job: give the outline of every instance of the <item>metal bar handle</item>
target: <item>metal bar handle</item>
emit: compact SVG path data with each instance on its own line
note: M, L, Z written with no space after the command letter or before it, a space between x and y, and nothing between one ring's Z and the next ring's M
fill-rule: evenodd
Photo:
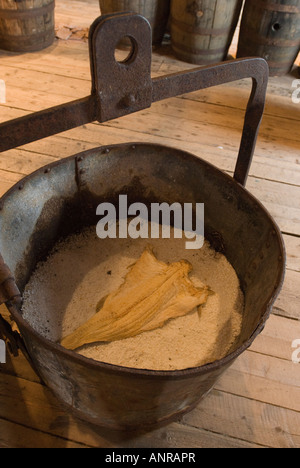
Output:
M4 262L2 255L0 253L0 305L6 303L16 304L14 305L20 304L21 300L21 295L19 290L16 284L13 276L8 266ZM24 346L23 341L20 335L17 331L13 331L11 325L0 315L0 334L5 340L11 352L14 356L18 356L18 349L24 350Z
M0 255L0 305L5 304L10 310L14 308L18 311L21 306L22 300L21 294L17 286L14 278L9 268L5 263L1 254ZM16 357L19 353L20 349L32 367L34 370L34 365L30 356L27 351L25 343L21 335L18 331L13 329L10 323L2 317L0 312L0 338L4 340L11 354Z
M245 185L250 168L254 152L258 134L264 111L269 73L269 68L267 63L264 59L258 58L247 58L245 59L234 60L202 68L198 68L188 72L184 72L159 78L153 79L153 102L206 88L247 78L252 78L252 90L246 111L243 132L237 162L234 174L234 179L241 184Z
M230 82L236 81L246 78L252 78L252 90L246 111L243 133L234 175L235 180L245 186L251 164L259 130L264 111L269 74L269 68L267 62L261 58L248 58L230 61L151 79L151 30L148 21L139 15L125 13L125 14L110 15L98 18L91 27L90 42L93 88L98 98L99 114L99 121L102 122L150 107L153 102ZM116 44L125 37L130 37L132 49L127 59L120 63L116 61L115 54ZM101 46L105 43L106 47Z
M150 107L153 102L245 78L252 78L253 82L251 95L247 107L241 143L234 175L235 180L245 186L254 152L258 133L264 110L269 73L267 62L260 58L249 58L230 61L210 66L151 79L151 28L149 22L142 16L132 13L118 13L100 17L91 25L89 40L92 87L91 95L82 99L0 124L0 152L32 142L94 121L105 122ZM115 58L115 50L120 40L125 37L129 37L131 41L131 51L126 61L118 62Z

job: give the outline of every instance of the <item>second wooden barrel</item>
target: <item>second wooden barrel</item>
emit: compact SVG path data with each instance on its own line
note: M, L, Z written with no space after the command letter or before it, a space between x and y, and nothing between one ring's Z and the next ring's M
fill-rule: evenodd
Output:
M53 43L55 37L54 18L54 14L55 4L54 0L0 0L0 49L17 52L31 52L41 50L49 46Z
M187 62L198 64L208 64L222 61L227 58L228 51L234 35L244 0L172 0L171 7L171 21L170 19L172 45L175 55L180 59Z
M291 70L297 56L300 45L300 0L246 0L245 6L242 19L237 54L238 57L257 56L263 57L269 64L271 76L278 76L286 74Z
M140 14L146 18L147 18L151 25L152 29L152 41L153 45L159 45L163 38L169 18L170 10L170 0L100 0L100 6L101 14L105 14L117 12L128 11Z

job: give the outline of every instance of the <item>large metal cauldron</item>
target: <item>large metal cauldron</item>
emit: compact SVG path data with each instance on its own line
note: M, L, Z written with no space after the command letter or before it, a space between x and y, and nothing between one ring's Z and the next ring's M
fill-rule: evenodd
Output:
M5 302L21 333L12 332L8 324L1 318L0 326L13 350L22 349L42 379L58 398L73 409L80 417L106 427L124 429L161 425L192 409L212 388L219 377L252 342L262 330L281 287L284 273L285 255L281 234L271 217L261 204L244 188L264 107L268 73L266 62L260 59L246 59L150 80L151 35L147 21L138 15L125 14L99 18L92 27L90 36L93 88L91 97L0 125L0 151L94 120L102 121L147 107L155 100L250 76L253 80L253 88L246 114L243 136L234 179L199 158L182 151L156 145L135 143L94 149L65 159L41 169L26 177L0 199L0 250L6 263L0 261L0 301ZM105 201L118 204L119 194L128 194L128 202L205 203L205 234L216 249L224 253L238 274L245 297L242 332L236 350L223 359L201 367L178 371L153 371L132 369L93 361L46 339L36 332L22 317L21 304L24 288L37 263L45 258L55 243L62 237L96 223L96 206ZM121 64L116 63L113 55L115 46L124 35L132 38L133 50L127 61ZM97 43L104 39L107 46L104 53Z

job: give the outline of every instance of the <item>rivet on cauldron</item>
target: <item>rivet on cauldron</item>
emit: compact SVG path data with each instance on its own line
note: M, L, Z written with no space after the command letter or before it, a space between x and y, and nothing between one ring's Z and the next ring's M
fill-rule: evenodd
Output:
M78 156L77 159L78 163L79 162L83 161L83 156Z
M18 188L20 189L18 190L22 190L24 188L24 184L22 184L24 183L20 184Z
M79 173L82 174L86 173L85 172L85 169L80 169Z
M44 171L45 174L50 173L51 169L50 168L46 168Z
M120 105L123 107L131 107L135 104L136 100L136 97L132 94L130 94L126 96L120 101Z

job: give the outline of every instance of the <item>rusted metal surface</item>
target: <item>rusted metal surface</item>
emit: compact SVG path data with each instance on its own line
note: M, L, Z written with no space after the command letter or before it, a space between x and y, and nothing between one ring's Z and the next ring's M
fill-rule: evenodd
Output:
M97 362L65 349L37 333L29 323L23 319L21 311L16 305L8 304L9 310L17 323L34 367L42 379L61 401L73 408L80 417L101 425L117 429L130 429L164 424L193 408L212 387L220 376L253 341L263 328L282 285L285 261L284 247L280 233L272 218L256 199L231 177L197 157L182 151L157 145L136 143L97 148L65 159L37 171L24 179L21 192L17 185L2 198L3 206L0 218L0 230L9 232L9 237L0 239L0 249L14 267L13 271L21 292L36 265L61 237L96 223L96 208L101 201L116 203L120 193L126 194L130 203L139 201L148 205L153 202L186 203L205 202L205 234L208 240L216 241L237 272L245 295L245 306L242 331L237 348L225 358L207 365L187 370L162 372L133 369ZM15 223L20 211L24 212L24 207L31 207L34 198L34 209L27 211L20 224ZM12 240L23 242L21 248L11 249ZM80 171L80 178L75 178Z
M15 282L15 279L11 272L9 268L4 262L2 255L0 253L0 304L4 303L8 304L17 303L20 305L21 298L21 294ZM11 353L15 356L19 355L18 354L18 350L21 346L22 340L18 332L14 332L11 327L9 323L3 319L0 314L0 335L4 337Z
M251 59L230 62L155 79L150 79L151 51L149 24L141 16L126 14L99 18L92 27L90 36L92 83L92 95L84 99L0 125L0 147L1 151L95 120L103 121L139 110L158 100L248 77L253 79L253 87L246 113L244 127L234 179L197 157L182 151L157 145L135 143L94 149L59 161L43 168L26 177L0 199L0 250L14 275L21 294L38 261L42 260L60 238L96 223L96 207L103 201L118 203L119 193L127 194L129 202L144 202L147 206L154 202L205 203L205 235L224 252L238 274L245 297L243 328L237 348L224 359L197 368L165 372L126 368L93 361L48 340L35 331L31 325L23 319L20 304L5 300L7 306L21 333L15 341L26 352L38 374L59 399L69 406L81 417L100 425L117 429L131 429L164 424L193 408L212 388L219 377L252 342L262 330L283 282L285 262L284 246L280 232L267 210L242 186L246 180L264 107L268 73L265 60ZM125 33L132 37L133 49L127 62L113 65L112 55L116 45ZM104 68L107 63L114 68L112 75ZM8 270L3 269L3 277L7 279ZM99 47L102 40L108 47Z
M268 77L268 65L263 59L255 58L235 60L207 67L151 79L151 32L149 22L139 15L119 13L98 18L91 27L89 40L92 83L91 96L9 122L0 124L0 152L97 120L103 122L147 108L154 102L198 90L246 78L252 78L253 82L252 92L248 103L242 139L234 178L244 186L248 174L264 109ZM125 62L120 63L115 60L115 47L124 36L132 38L132 51Z
M14 278L8 266L4 262L2 255L0 253L0 303L10 301L20 296L20 292L15 283Z
M0 124L0 134L1 138L0 145L0 152L1 152L53 135L57 134L87 123L96 120L96 103L94 97L89 97L66 104L68 105L59 106L16 119Z
M160 45L163 39L164 34L165 34L170 13L170 6L171 0L118 0L117 2L114 0L99 0L102 15L110 14L114 12L128 11L137 13L147 18L151 25L152 29L152 44L156 46Z

